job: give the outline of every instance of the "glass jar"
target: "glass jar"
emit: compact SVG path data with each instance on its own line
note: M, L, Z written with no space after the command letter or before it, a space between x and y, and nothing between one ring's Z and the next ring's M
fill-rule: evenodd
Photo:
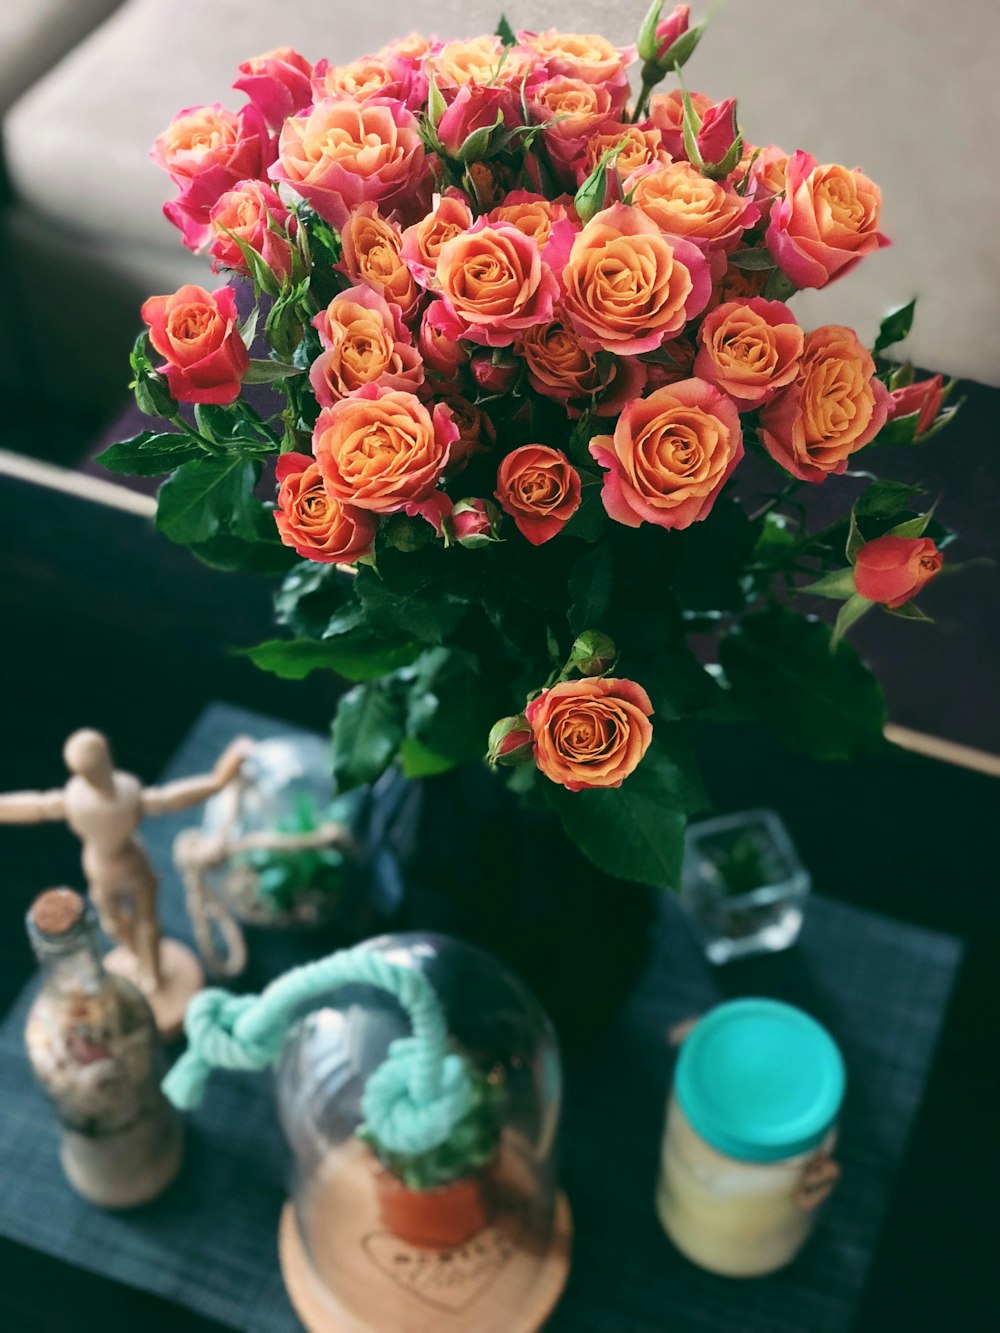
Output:
M386 1156L365 1133L361 1098L369 1078L385 1062L391 1043L410 1037L410 1019L392 994L370 985L353 984L333 991L307 1014L286 1043L278 1075L278 1110L295 1158L294 1196L282 1217L280 1247L284 1277L297 1312L311 1333L347 1328L365 1333L527 1333L542 1326L562 1290L567 1276L570 1227L568 1207L557 1187L555 1154L561 1095L560 1063L553 1031L542 1009L523 985L486 954L443 936L409 934L386 936L365 945L392 963L424 972L444 1010L450 1049L469 1062L477 1090L472 1110L443 1149L408 1158Z
M760 809L727 815L689 825L686 835L681 900L693 929L709 961L716 965L751 955L785 950L798 939L811 880L781 819L772 810Z
M791 1006L767 999L745 999L719 1005L693 1027L681 1046L668 1110L656 1204L661 1223L678 1249L691 1261L713 1272L734 1277L760 1276L782 1268L794 1258L812 1230L818 1206L835 1185L840 1170L831 1158L845 1082L843 1059L828 1032L807 1014Z
M42 970L42 987L29 1012L24 1039L33 1070L52 1101L62 1127L60 1156L69 1183L87 1200L103 1207L124 1208L147 1202L157 1196L175 1177L183 1159L180 1121L159 1088L165 1066L151 1009L140 991L127 980L104 969L99 955L93 911L81 896L70 889L54 889L36 899L27 916L28 934Z

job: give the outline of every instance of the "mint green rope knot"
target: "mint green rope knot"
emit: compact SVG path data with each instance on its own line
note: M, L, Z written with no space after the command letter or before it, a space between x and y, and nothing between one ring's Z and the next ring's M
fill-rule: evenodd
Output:
M413 1038L400 1038L391 1043L387 1058L369 1078L362 1095L362 1110L367 1127L377 1142L389 1152L409 1155L427 1152L445 1142L468 1109L472 1090L466 1061L457 1054L446 1055L438 1067L439 1087L434 1097L419 1099L413 1093L419 1079L418 1068L425 1055L421 1044Z
M162 1083L166 1094L181 1109L191 1109L201 1103L208 1078L213 1068L256 1070L272 1064L281 1052L284 1030L262 1035L265 1039L247 1040L237 1029L241 1019L248 1015L259 1001L257 996L234 996L220 988L208 988L196 994L189 1003L184 1025L189 1046Z

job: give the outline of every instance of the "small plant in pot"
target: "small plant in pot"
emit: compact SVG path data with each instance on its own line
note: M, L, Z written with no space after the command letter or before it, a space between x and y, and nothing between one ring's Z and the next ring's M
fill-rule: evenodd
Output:
M441 1249L465 1244L489 1222L489 1175L500 1146L500 1117L501 1083L492 1076L470 1068L472 1095L468 1110L444 1142L432 1149L411 1155L387 1151L365 1123L356 1132L368 1146L378 1164L376 1185L383 1224L396 1236L414 1246Z

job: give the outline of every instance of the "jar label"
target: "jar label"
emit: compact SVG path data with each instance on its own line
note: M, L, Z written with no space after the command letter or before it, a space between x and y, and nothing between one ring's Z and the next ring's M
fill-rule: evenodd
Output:
M824 1201L834 1189L841 1175L841 1168L830 1156L821 1151L813 1155L804 1166L794 1196L796 1204L805 1211L811 1211Z

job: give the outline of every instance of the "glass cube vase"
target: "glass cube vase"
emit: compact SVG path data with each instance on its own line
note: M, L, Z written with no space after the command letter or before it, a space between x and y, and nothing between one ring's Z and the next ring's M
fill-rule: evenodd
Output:
M747 956L780 951L791 946L798 937L811 881L781 820L773 811L762 809L735 813L690 825L686 837L681 899L695 934L712 964L721 964Z

